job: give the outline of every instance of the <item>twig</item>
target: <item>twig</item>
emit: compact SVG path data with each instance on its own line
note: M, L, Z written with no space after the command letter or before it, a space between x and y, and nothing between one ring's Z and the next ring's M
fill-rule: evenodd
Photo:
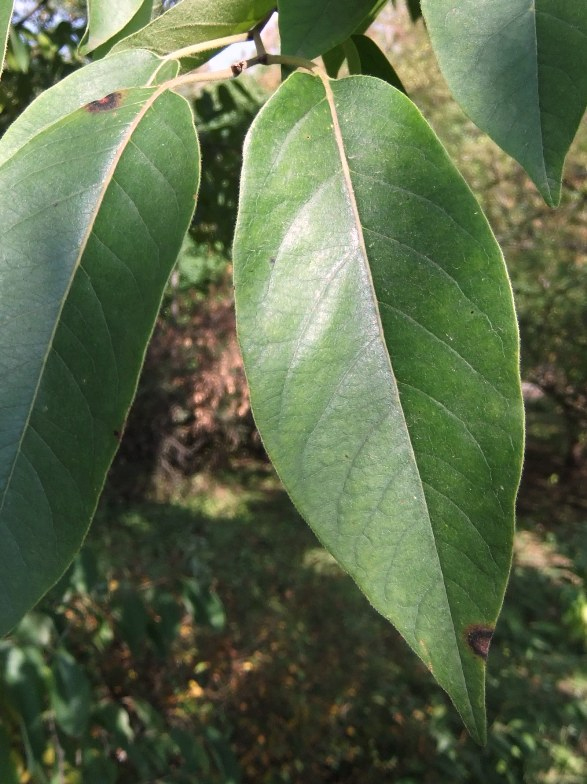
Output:
M250 39L250 32L238 34L192 45L173 51L161 59L167 61L197 54L228 46L237 43L247 43Z

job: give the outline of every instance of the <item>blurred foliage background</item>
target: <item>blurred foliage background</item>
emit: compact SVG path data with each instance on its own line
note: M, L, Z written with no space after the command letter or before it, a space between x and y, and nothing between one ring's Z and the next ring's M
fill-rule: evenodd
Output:
M587 779L587 498L585 439L587 402L587 129L582 126L567 161L562 206L555 212L545 206L522 171L467 120L452 101L432 55L422 21L412 23L405 3L389 6L371 30L481 202L504 251L514 287L520 323L528 428L526 467L519 499L519 522L512 579L491 651L488 679L489 744L481 750L468 738L447 699L398 635L371 608L298 517L267 462L254 427L234 329L230 260L242 145L246 128L280 75L272 73L203 90L192 97L203 153L203 179L197 212L168 287L135 402L106 491L86 545L62 580L0 645L0 783L5 784L255 783L428 784L583 784ZM84 23L82 2L18 2L0 94L0 134L37 94L83 63L76 51Z

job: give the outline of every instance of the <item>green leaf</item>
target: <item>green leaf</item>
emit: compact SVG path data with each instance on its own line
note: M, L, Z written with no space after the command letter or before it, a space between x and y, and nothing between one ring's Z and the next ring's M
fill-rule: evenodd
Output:
M345 59L345 51L343 45L339 44L334 48L323 53L322 56L323 63L328 75L333 78L336 78Z
M89 0L88 25L83 37L80 47L82 54L94 53L94 57L102 56L119 40L141 29L150 22L154 0L118 0L114 3L109 0Z
M17 29L13 26L11 26L9 35L10 47L16 68L22 73L28 73L30 62L30 55L29 48L22 38Z
M484 684L486 648L502 603L511 557L514 503L521 467L523 414L518 368L518 335L510 287L501 253L477 202L422 116L407 98L380 80L359 76L330 83L312 75L293 74L261 110L247 137L234 255L237 324L256 421L270 457L292 499L324 545L357 582L375 608L396 626L453 700L471 734L481 742L485 737Z
M0 166L0 363L4 374L0 392L0 568L2 591L0 598L0 633L5 633L61 575L77 551L89 525L108 468L116 450L166 282L191 218L199 177L199 153L191 111L185 99L162 88L130 88L89 104L41 130Z
M144 86L151 80L156 84L174 77L178 73L178 61L165 62L153 53L143 50L132 50L117 54L88 65L65 78L50 89L45 91L32 103L26 109L8 129L2 138L0 146L0 165L4 163L36 135L70 113L90 102L121 89Z
M29 767L33 767L40 763L47 744L47 738L43 722L44 696L46 692L46 669L40 649L28 646L24 647L12 647L8 650L2 673L3 699L18 717L23 743L26 749Z
M359 29L363 30L372 19L372 9L379 11L382 3L371 0L327 0L323 3L318 3L313 0L279 0L279 25L281 40L281 46L283 54L312 58L327 52L343 42Z
M2 72L5 58L11 19L13 8L13 2L9 2L6 0L0 3L0 77Z
M574 0L501 0L497 2L481 2L477 0L423 0L422 7L432 43L444 75L455 98L474 122L524 167L549 205L555 206L559 203L564 160L587 105L587 3Z
M145 48L160 54L167 54L184 47L247 31L251 29L271 11L275 4L274 0L184 0L175 5L140 31L123 40L114 47L114 51L132 48Z
M69 736L79 738L85 734L89 723L91 703L91 687L83 669L67 651L62 649L56 652L52 664L53 683L50 691L51 705L55 713L55 719L60 728Z
M400 79L395 70L385 55L373 40L367 36L359 35L354 35L350 40L356 51L360 69L359 74L374 76L388 82L389 84L405 93L406 91Z
M16 756L12 748L11 738L5 728L0 725L0 781L4 784L20 784L20 778L18 774L16 763Z

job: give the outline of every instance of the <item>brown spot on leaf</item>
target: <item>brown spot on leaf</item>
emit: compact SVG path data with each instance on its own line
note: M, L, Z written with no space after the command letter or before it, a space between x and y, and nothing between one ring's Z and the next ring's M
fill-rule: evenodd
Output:
M484 660L487 660L490 646L494 630L490 627L478 625L472 625L467 628L466 633L466 639L469 646L473 652Z
M113 92L101 98L86 104L84 108L91 113L96 113L111 110L116 108L120 105L122 98L122 92Z

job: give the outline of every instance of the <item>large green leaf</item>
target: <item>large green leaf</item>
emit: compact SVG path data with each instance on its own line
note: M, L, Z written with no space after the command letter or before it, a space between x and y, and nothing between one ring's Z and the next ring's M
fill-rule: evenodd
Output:
M0 144L0 165L10 158L19 149L41 131L73 111L90 102L120 89L144 86L152 80L156 83L172 78L177 74L179 64L175 61L163 62L156 54L143 50L132 50L114 55L81 68L42 93L34 102L30 104L5 133Z
M587 3L582 0L465 0L422 0L422 8L434 48L444 75L456 99L473 121L524 167L549 205L554 206L559 202L564 160L587 104Z
M114 51L132 48L146 48L160 54L166 54L184 47L248 31L267 15L275 5L274 0L184 0L175 5L143 29L120 42L114 47Z
M60 576L81 544L94 510L108 468L117 447L165 285L191 217L199 178L199 152L190 108L184 98L158 88L133 88L116 92L76 110L37 133L0 165L0 410L0 633L5 633Z
M293 74L261 110L247 137L234 259L237 324L256 421L269 455L297 507L329 550L357 582L375 608L396 626L449 694L472 734L481 741L485 736L484 687L485 658L509 573L513 531L513 510L521 463L523 415L518 368L518 338L511 291L501 253L477 202L419 112L403 94L376 78L357 76L330 83L311 75Z
M94 51L94 57L102 55L119 40L141 29L150 22L153 5L153 0L90 0L88 4L88 25L81 44L81 51L85 54Z
M13 2L9 2L9 0L3 0L0 4L0 77L2 72L8 39L8 35L10 27L10 23L13 7Z
M369 23L372 19L372 11L379 11L383 3L379 0L326 0L320 4L313 0L279 0L279 25L281 40L281 47L283 54L312 58L327 52L344 41L357 30L363 31L365 26L364 22Z

